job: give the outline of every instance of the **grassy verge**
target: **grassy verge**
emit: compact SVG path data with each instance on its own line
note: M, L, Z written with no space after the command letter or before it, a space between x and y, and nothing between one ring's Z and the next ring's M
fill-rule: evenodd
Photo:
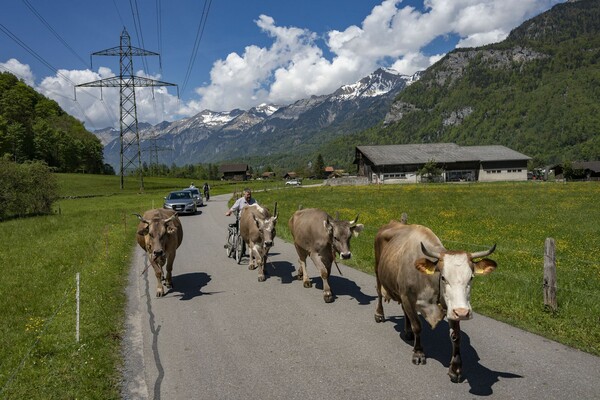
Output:
M334 215L338 210L342 219L353 219L360 211L360 221L366 225L363 233L352 241L353 258L351 264L357 268L372 274L374 264L373 241L378 228L392 219L399 220L403 212L408 213L409 223L427 225L440 237L447 248L474 251L483 250L497 242L497 251L490 257L498 262L499 268L491 275L477 278L472 291L472 304L477 312L600 356L600 246L600 232L597 225L600 220L600 211L595 205L600 195L600 185L593 183L577 183L569 184L524 182L514 183L439 185L405 185L358 187L331 187L309 188L264 192L256 195L261 204L270 206L277 200L281 218L277 231L279 237L290 240L286 222L298 206L322 208ZM555 238L557 247L558 312L549 312L543 307L543 289L544 241L548 237Z

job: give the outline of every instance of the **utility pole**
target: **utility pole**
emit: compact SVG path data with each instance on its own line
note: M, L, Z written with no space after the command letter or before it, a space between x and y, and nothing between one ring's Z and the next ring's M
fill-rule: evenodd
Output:
M133 56L159 56L159 54L132 46L128 32L124 27L120 37L120 46L92 53L92 56L120 56L120 72L118 77L108 78L77 85L76 87L120 87L120 188L124 189L124 176L127 169L131 167L135 168L136 160L140 178L140 190L144 189L138 126L135 91L135 87L149 87L178 86L175 84L159 81L134 75L133 64Z

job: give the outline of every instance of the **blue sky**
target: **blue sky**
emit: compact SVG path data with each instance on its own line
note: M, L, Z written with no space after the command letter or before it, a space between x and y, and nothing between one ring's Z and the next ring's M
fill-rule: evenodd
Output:
M565 0L307 0L299 2L279 0L105 0L101 1L33 0L12 0L3 4L0 19L0 69L13 72L41 93L56 100L65 110L84 122L89 130L118 125L119 89L77 89L77 101L73 98L74 85L113 76L119 72L119 57L94 57L90 67L90 53L118 46L123 26L129 33L134 46L161 53L161 65L156 57L134 58L135 74L180 85L180 99L175 88L140 89L136 92L139 120L152 123L189 117L203 110L226 111L236 108L247 109L262 103L285 105L308 96L331 93L342 85L355 82L381 66L393 68L404 74L412 74L429 66L455 47L473 47L503 40L512 28ZM195 59L193 53L199 27L203 27Z

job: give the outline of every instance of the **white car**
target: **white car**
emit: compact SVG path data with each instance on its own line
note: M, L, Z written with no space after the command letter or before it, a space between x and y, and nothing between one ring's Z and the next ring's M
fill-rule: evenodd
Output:
M297 186L301 185L301 181L296 179L294 179L286 182L285 185L293 186Z

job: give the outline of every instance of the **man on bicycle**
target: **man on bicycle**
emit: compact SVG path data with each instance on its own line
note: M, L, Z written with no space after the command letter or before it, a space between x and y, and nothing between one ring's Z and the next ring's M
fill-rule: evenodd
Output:
M209 190L210 192L210 188L207 182L205 182L203 186L203 189L204 195L207 201L208 201L210 197Z
M235 212L237 217L239 217L240 212L246 207L250 205L257 204L256 200L251 196L251 191L248 187L243 190L243 196L238 199L233 205L224 215L229 216Z

